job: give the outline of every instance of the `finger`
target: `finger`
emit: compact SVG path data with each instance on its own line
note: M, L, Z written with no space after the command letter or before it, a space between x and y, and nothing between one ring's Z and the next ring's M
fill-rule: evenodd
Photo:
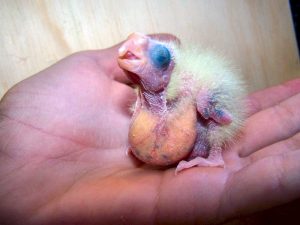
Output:
M272 145L266 147L248 156L246 159L248 158L250 162L254 162L259 160L265 157L268 157L276 155L284 154L288 152L299 150L300 150L300 133L297 133L297 134L287 139L276 143Z
M247 156L254 152L267 146L283 140L288 138L294 135L300 131L300 93L282 102L281 103L270 108L268 108L255 114L247 119L245 128L243 132L242 137L239 141L237 145L239 147L238 152L241 157Z
M299 162L300 158L300 151L295 151L283 155L279 155L262 159L249 166L246 167L236 173L228 180L221 203L221 214L228 215L237 216L268 208L291 201L300 197L300 166Z
M101 50L98 50L88 51L89 53L88 54L96 60L103 69L104 72L109 75L115 80L122 83L129 84L131 83L126 74L119 66L117 62L118 54L118 50L121 46L124 43L122 42L118 44L109 48ZM179 43L179 39L173 35L169 34L165 34L161 33L163 34L150 34L149 36L153 38L158 40L169 41L174 41L178 43Z
M249 115L251 115L257 112L265 109L269 107L273 106L298 93L300 93L300 79L294 79L296 80L289 81L283 84L259 91L252 94L248 97L249 107Z

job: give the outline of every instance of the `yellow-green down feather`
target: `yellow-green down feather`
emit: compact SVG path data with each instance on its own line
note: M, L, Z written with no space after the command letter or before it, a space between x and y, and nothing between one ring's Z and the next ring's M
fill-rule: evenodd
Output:
M232 66L230 62L223 57L216 54L208 50L203 50L195 48L170 46L173 50L173 58L175 62L175 67L169 84L167 88L167 99L169 100L178 98L184 81L187 77L192 80L188 87L191 93L191 97L196 102L197 93L201 90L206 90L218 100L217 107L227 110L232 115L232 124L221 126L213 132L211 134L209 138L213 143L219 144L231 139L242 126L246 112L246 105L244 101L245 91L245 86L240 78L238 70Z

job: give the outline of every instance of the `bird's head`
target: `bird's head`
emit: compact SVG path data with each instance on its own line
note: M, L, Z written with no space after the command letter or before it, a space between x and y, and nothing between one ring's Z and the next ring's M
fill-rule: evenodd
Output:
M148 36L144 35L140 33L132 33L119 49L119 53L118 62L120 67L125 70L129 72L128 75L132 82L139 85L147 91L154 92L159 92L165 90L169 82L172 71L174 67L174 53L170 47L167 43L152 39Z

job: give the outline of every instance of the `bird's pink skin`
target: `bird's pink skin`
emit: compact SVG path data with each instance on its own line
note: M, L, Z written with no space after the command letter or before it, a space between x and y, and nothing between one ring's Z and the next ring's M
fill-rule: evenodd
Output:
M133 83L135 83L139 85L143 91L141 93L147 93L149 97L148 99L153 98L159 100L156 95L164 92L169 82L171 73L174 67L174 62L171 62L167 69L163 71L159 69L154 68L148 59L148 50L153 46L159 43L158 41L154 40L147 36L139 33L133 33L128 37L127 41L123 44L119 50L118 62L121 68L125 70L130 72L129 76Z
M148 110L152 111L154 114L163 116L167 109L166 88L169 82L172 71L174 67L174 61L172 60L170 65L167 70L161 71L153 67L149 62L147 52L150 46L158 42L145 35L138 33L132 33L119 50L119 55L118 62L121 68L129 72L129 76L133 82L139 85L141 92L138 97L139 101L138 107L134 110L138 111L142 105L146 106ZM182 160L178 165L175 172L177 173L183 170L196 166L217 166L224 167L224 162L222 156L222 146L216 145L211 145L208 140L209 133L213 131L216 126L226 125L231 123L231 117L229 113L224 110L214 107L218 104L212 93L207 90L200 90L196 99L196 107L200 115L196 126L197 132L197 136L193 147L188 159L189 161ZM191 90L183 90L182 93L189 93ZM185 89L189 89L188 85L183 88ZM136 111L133 116L135 118Z

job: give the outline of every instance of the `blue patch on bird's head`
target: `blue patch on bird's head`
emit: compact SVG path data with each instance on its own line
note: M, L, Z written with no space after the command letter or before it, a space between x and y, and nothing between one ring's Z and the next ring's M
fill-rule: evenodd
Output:
M159 69L164 69L168 67L171 61L171 55L169 49L164 46L160 44L157 44L150 49L149 54L151 60L154 66L158 68Z

